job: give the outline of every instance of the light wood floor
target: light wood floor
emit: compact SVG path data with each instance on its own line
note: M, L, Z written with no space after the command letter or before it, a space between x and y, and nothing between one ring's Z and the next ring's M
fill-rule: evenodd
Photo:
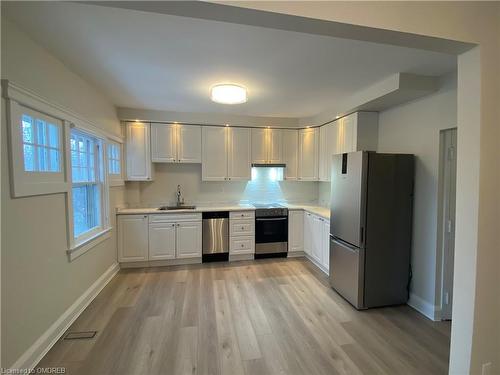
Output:
M327 278L305 259L289 259L128 270L122 270L100 294L71 327L69 331L98 330L97 336L90 340L60 340L41 361L39 367L66 366L66 374L198 374L202 375L221 374L234 375L301 374L446 374L448 368L450 324L431 322L407 306L368 310L359 312L354 309L329 287Z

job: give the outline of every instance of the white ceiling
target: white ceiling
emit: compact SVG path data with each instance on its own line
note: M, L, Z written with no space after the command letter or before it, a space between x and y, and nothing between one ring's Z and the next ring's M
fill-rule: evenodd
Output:
M236 24L82 4L57 2L3 3L2 11L24 31L58 57L73 70L102 90L116 106L194 112L213 112L260 116L287 117L307 117L328 109L331 104L394 73L403 72L427 75L440 75L456 69L455 56L406 48ZM218 82L233 82L247 86L250 100L244 104L230 106L213 103L209 100L209 87Z

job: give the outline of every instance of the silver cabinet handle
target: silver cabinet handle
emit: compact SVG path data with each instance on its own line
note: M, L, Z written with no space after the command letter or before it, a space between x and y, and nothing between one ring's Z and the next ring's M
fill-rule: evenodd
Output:
M172 224L172 227L175 227L175 224Z

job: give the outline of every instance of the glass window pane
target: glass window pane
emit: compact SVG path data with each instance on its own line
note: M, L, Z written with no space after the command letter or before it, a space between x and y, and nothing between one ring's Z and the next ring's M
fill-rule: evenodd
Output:
M72 191L73 195L72 197L73 205L74 236L76 237L85 232L89 229L88 224L88 211L87 209L88 205L87 196L86 192L87 188L85 185L80 187L73 187Z
M36 168L40 171L48 171L48 149L44 147L38 147L36 148L37 152L38 162L38 168Z
M36 171L35 170L34 161L35 147L31 145L25 145L27 144L23 145L24 163L24 170L30 172Z
M33 126L32 119L30 116L24 115L22 117L22 126L23 138L23 142L28 143L34 143L33 136Z
M59 130L57 126L53 124L48 124L49 136L49 146L55 148L59 148Z
M36 143L40 145L47 145L48 143L46 133L46 125L45 121L38 119L36 119L37 138L37 142Z
M50 152L50 166L49 170L52 172L57 172L60 170L59 167L60 163L59 162L59 151L57 150L50 149L49 154Z

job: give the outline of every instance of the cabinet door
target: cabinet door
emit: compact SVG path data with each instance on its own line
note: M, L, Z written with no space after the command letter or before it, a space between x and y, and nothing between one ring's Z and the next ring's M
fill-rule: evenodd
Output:
M279 129L268 129L268 163L282 163L282 154L283 148L282 143L283 145L282 131Z
M318 162L319 140L319 130L315 127L310 129L303 129L299 130L299 139L298 178L299 180L310 181L318 180Z
M327 171L328 167L328 156L329 152L328 147L329 136L328 131L328 125L320 126L320 133L319 156L319 164L318 168L319 174L319 181L328 181Z
M156 260L175 259L176 235L176 223L156 223L149 225L149 260Z
M201 143L201 126L187 125L177 125L177 161L181 163L201 163L202 156L201 151L202 146Z
M228 164L228 175L227 173L228 180L239 181L251 180L251 132L249 128L228 128Z
M342 121L342 153L355 152L356 150L357 128L356 113L350 115L343 118Z
M251 138L252 136L251 143L252 163L264 164L268 162L268 135L267 129L257 129L253 128L255 129L251 129Z
M180 259L183 258L194 258L202 256L202 224L201 220L196 222L182 222L176 224L176 258Z
M313 234L312 239L312 251L311 256L318 264L322 264L322 256L323 246L322 242L323 224L323 220L317 216L313 216L312 225L313 226L312 231Z
M144 181L151 180L152 176L150 145L150 123L130 122L126 124L126 164L127 180L134 181Z
M214 127L204 126L202 129L202 181L224 181L227 177L227 144L226 133L228 129L224 127Z
M282 159L286 166L284 173L284 180L297 180L298 166L298 130L286 130L281 130L282 134L282 144L283 150L282 155Z
M300 252L304 251L304 212L300 210L295 211L289 211L288 223L289 227L288 234L289 232L289 252Z
M123 262L148 261L148 215L120 215L118 218L118 262Z
M151 147L152 161L155 162L171 162L169 163L177 162L177 146L176 135L177 125L173 124L159 124L153 123L151 126Z
M304 250L306 254L311 255L312 253L312 249L313 243L312 239L314 234L313 231L313 218L312 214L306 212L304 215Z
M330 222L326 220L324 220L322 224L322 256L321 263L326 271L329 273L329 268L330 252L329 248L330 242Z

